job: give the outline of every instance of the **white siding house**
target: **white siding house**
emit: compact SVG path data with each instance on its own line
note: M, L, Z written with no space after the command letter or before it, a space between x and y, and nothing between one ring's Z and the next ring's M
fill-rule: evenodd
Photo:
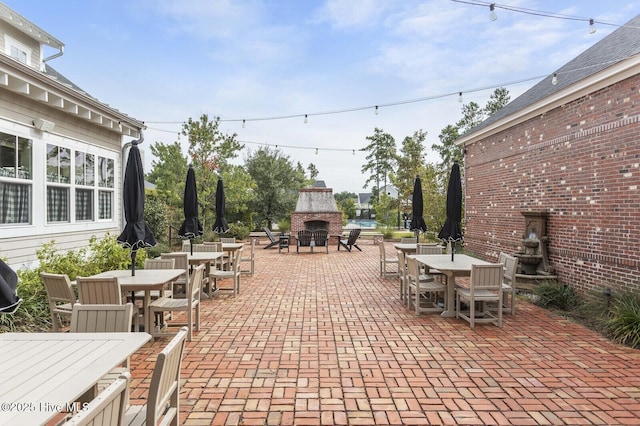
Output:
M76 249L87 245L92 234L101 237L108 233L117 235L121 228L121 189L122 165L130 140L142 138L143 123L91 97L53 69L47 62L62 55L65 44L0 2L0 256L15 268L36 261L36 251L42 244L53 240L60 249Z

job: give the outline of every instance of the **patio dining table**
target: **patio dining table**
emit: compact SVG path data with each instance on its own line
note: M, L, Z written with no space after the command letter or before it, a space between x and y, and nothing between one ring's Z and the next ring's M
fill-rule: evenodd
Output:
M73 403L92 388L102 377L129 357L152 338L146 333L48 333L0 333L0 363L3 367L0 371L0 425L37 425L46 423L62 413L81 408Z
M402 251L405 255L407 254L416 253L417 248L417 244L415 243L395 243L394 246L396 249Z
M453 261L450 254L437 254L435 255L414 255L415 259L420 263L424 265L429 269L435 269L443 273L447 276L447 298L444 311L441 314L442 317L453 317L456 315L455 310L455 297L454 297L456 285L455 280L456 277L469 276L473 265L491 264L489 262L466 255L462 254L456 254Z
M110 277L118 277L119 282L123 292L128 292L145 291L143 302L145 331L150 331L153 325L151 316L148 313L148 309L151 299L151 290L157 290L162 291L165 286L187 272L185 269L146 269L136 270L136 275L132 277L131 270L110 270L92 276L101 278Z

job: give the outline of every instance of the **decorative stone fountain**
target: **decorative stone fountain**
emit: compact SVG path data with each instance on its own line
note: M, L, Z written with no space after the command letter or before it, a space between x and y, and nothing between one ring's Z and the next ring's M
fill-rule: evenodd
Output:
M523 287L530 287L530 284L540 280L555 280L554 269L549 264L547 246L549 239L546 232L546 225L548 214L547 210L525 210L521 212L525 219L525 230L523 236L523 251L515 254L519 261L519 272L517 275L518 284L524 284Z

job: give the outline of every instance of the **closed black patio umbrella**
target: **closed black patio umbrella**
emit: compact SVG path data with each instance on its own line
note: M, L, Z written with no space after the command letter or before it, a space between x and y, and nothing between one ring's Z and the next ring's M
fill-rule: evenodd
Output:
M410 230L414 231L416 238L416 243L420 242L419 241L419 236L420 232L426 232L427 229L426 224L423 218L423 196L422 191L421 180L419 176L416 176L414 183L414 186L412 198L412 219L410 225Z
M133 141L130 149L124 176L123 197L124 214L126 223L123 231L117 239L118 242L131 250L131 266L132 276L135 275L135 259L137 251L142 248L151 247L156 245L156 241L154 236L144 219L145 194L144 187L144 176L142 163L137 141Z
M0 314L14 314L23 300L18 297L16 290L17 286L17 274L5 262L0 259Z
M462 210L462 192L460 172L457 160L452 167L448 184L446 204L446 220L438 236L442 240L452 245L451 250L452 261L453 261L456 247L456 242L462 240L461 222Z
M191 250L191 254L193 254L193 239L203 235L203 229L198 217L198 199L194 168L190 163L187 174L184 193L183 204L184 220L179 230L179 237L190 240Z
M213 227L213 231L219 234L226 233L229 229L227 221L225 217L225 198L223 182L222 178L219 178L217 183L216 194L216 200L215 206L216 214L216 219Z

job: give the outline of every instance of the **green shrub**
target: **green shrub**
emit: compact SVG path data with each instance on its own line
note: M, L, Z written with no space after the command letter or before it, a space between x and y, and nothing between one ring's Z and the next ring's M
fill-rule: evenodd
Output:
M581 305L580 297L573 287L557 282L547 281L541 283L534 288L534 293L537 297L535 304L542 307L559 309L565 311L571 311Z
M250 231L250 227L246 225L242 222L238 221L230 225L230 229L226 235L236 238L236 240L243 240L249 237Z
M627 345L634 348L640 348L640 297L636 294L627 293L615 298L611 307L609 316L605 323L605 329L614 341L618 343Z
M129 269L131 263L130 250L118 244L115 237L107 235L101 239L91 237L89 247L76 250L61 251L56 249L54 240L44 244L36 253L38 264L37 268L18 270L18 295L23 301L16 313L12 315L0 315L0 332L7 331L42 331L47 330L51 327L47 296L46 291L40 279L40 272L45 272L67 274L71 280L75 280L77 276L89 276L103 271L117 269ZM147 255L144 249L138 251L136 258L136 267L141 268Z

